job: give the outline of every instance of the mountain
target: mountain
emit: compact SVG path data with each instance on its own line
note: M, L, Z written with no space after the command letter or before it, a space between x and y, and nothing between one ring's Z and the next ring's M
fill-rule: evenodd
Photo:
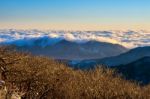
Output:
M95 41L89 41L84 43L80 43L64 40L60 40L60 41L55 43L55 44L43 46L43 47L37 45L41 45L42 44L40 43L44 41L37 41L35 39L34 45L36 46L19 46L15 45L17 49L17 50L21 51L25 51L30 52L35 55L39 55L46 56L56 59L60 59L75 60L95 59L100 59L113 56L116 56L127 51L128 49L122 46L121 45L108 43Z
M123 77L127 79L128 80L133 80L138 82L139 84L144 85L149 84L150 82L150 52L150 47L140 47L131 50L125 53L118 56L113 57L109 58L99 59L88 60L78 61L70 61L68 62L72 67L82 69L92 69L98 66L103 66L103 65L108 67L108 68L112 68L116 70L117 70L117 72L123 75ZM102 65L100 64L104 64Z
M150 46L145 46L147 47L140 47L133 49L132 49L129 51L120 55L114 57L106 58L99 60L99 62L105 65L110 66L116 66L124 64L128 64L132 62L147 56L150 56Z
M146 47L140 47L133 49L130 50L124 53L117 56L109 57L101 59L93 59L89 60L77 61L69 61L69 64L75 67L82 68L92 68L96 66L94 65L104 65L109 67L123 65L131 63L135 61L144 57L150 56L150 47L148 46Z
M140 82L142 84L146 84L150 83L150 57L145 57L143 58L142 58L131 63L130 64L122 65L115 67L118 71L120 73L122 73L125 78L128 79L134 80Z

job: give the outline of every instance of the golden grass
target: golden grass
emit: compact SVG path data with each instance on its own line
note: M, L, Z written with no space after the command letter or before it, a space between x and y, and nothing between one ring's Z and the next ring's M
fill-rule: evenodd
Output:
M89 71L75 70L61 63L55 61L48 58L42 57L37 57L26 54L20 53L16 53L18 52L8 50L4 48L0 48L0 59L1 57L0 66L5 69L3 70L2 68L1 72L1 79L2 79L6 82L6 86L9 92L10 89L12 93L12 91L17 89L17 92L24 93L23 98L24 99L150 99L150 86L142 87L133 82L127 81L123 79L119 76L116 76L115 71L111 70L112 69L100 68L101 67Z

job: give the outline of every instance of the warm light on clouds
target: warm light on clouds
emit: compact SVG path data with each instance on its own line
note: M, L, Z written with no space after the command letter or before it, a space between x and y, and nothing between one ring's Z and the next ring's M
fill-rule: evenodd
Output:
M39 29L54 30L150 30L150 24L141 24L143 23L139 24L111 24L113 25L106 24L102 25L104 24L70 24L72 23L68 24L67 23L61 24L39 24L41 23L31 24L32 23L28 24L29 23L25 24L18 24L14 23L14 24L9 23L1 24L0 22L0 29Z

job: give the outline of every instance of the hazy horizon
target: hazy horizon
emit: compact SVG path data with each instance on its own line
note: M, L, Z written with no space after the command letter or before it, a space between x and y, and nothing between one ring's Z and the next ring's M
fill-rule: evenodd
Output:
M1 0L0 3L0 21L1 21L0 25L0 29L11 29L9 28L18 29L43 29L64 30L150 30L150 19L149 21L150 13L150 5L149 7L150 1L146 0L92 0L85 0L87 1L81 0L33 0Z

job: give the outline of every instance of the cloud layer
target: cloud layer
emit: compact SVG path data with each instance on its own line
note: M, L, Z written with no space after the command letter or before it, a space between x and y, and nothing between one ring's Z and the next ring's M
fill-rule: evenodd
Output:
M75 42L79 43L83 43L89 41L94 40L102 42L107 42L115 44L119 44L124 46L128 48L131 48L143 46L150 46L150 32L146 31L49 31L31 30L11 30L13 29L6 30L2 29L4 30L0 30L0 43L7 44L14 44L20 46L28 45L33 46L39 45L41 46L45 46L53 44L59 42L59 41L64 39Z

